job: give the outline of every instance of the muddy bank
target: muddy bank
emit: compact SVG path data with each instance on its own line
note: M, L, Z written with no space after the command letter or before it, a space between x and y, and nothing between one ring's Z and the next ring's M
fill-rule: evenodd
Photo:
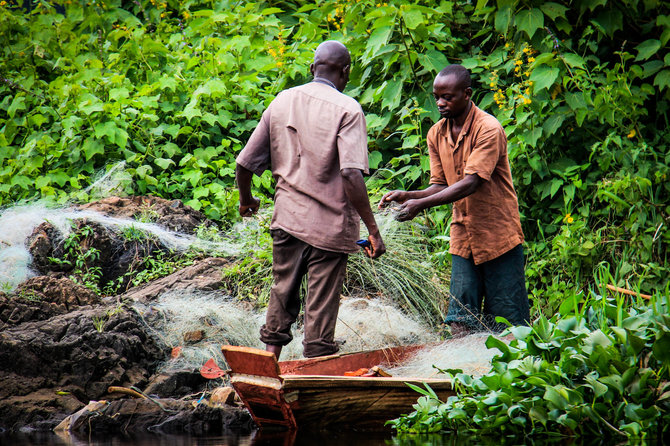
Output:
M148 326L144 318L132 305L136 301L149 302L168 290L216 290L222 286L221 268L230 261L222 258L195 258L190 265L169 275L136 287L132 286L131 277L146 268L147 259L170 250L159 239L138 235L130 237L102 224L81 219L72 221L71 232L67 234L47 221L39 225L25 243L32 257L31 267L38 275L27 280L10 293L0 294L0 431L61 430L71 432L135 432L150 431L170 433L216 434L233 428L241 432L254 428L249 415L231 395L221 398L224 379L206 380L195 370L174 371L170 374L159 373L159 365L171 360L172 350ZM151 217L154 223L182 233L193 233L197 228L212 225L202 214L178 202L149 197L112 198L80 207L117 218ZM110 283L115 283L118 293L104 298L99 290L108 289Z

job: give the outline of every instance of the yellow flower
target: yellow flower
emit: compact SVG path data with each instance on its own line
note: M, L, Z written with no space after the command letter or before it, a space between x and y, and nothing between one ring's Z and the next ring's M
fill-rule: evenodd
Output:
M574 222L574 218L571 215L571 213L567 213L564 218L564 221L568 223L570 223Z
M532 102L530 98L524 98L524 104L528 105Z
M531 54L533 52L531 48L529 47L525 47L523 50L524 53L527 54Z
M1 1L0 2L0 6L4 6L8 3L7 2L3 0Z
M518 67L519 66L523 64L522 60L517 60L516 59L515 63Z
M529 57L528 59L528 63L533 63L535 60L535 58L533 57Z
M504 48L508 49L510 46L510 44L509 43L505 43Z
M277 67L281 67L283 66L283 62L281 61L277 61L276 63Z
M525 71L524 74L525 76L530 77L531 73L529 71Z
M285 50L285 48L284 47L280 47L279 50L279 54L284 54Z
M269 49L268 52L272 57L276 57L277 54L275 50L273 49Z
M492 88L496 86L496 83L495 82L491 82L489 85L491 86L489 87L493 87Z
M635 137L636 134L636 130L634 129L633 128L627 136L629 139Z
M184 11L183 16L185 20L188 20L190 16L190 13L188 11Z
M530 96L531 92L530 93L530 88L526 88L525 93L526 95Z

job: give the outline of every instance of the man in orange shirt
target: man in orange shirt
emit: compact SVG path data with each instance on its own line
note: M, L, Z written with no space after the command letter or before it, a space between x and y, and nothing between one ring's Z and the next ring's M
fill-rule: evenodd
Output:
M402 203L397 219L403 221L413 219L421 210L453 202L452 222L450 231L452 262L450 293L452 297L445 322L451 324L452 335L462 335L470 331L502 328L495 323L495 316L502 316L514 325L524 325L529 323L529 305L525 282L522 244L524 240L520 222L517 197L513 186L507 151L507 140L504 130L496 118L478 108L471 100L472 93L470 73L461 65L449 65L438 74L434 81L433 94L442 119L429 130L427 137L431 171L430 187L416 191L392 191L384 195L380 203L380 208L392 202Z
M291 327L299 314L301 306L299 292L303 276L307 274L308 288L304 306L304 331L303 352L306 357L329 355L338 351L334 334L348 254L359 251L357 243L361 218L368 229L370 246L364 250L371 259L381 256L386 249L371 209L362 172L368 173L366 121L361 107L356 100L342 93L348 81L351 61L347 48L338 41L325 41L317 49L310 69L314 77L312 82L281 92L267 108L245 147L238 156L236 176L240 195L239 214L248 217L258 210L259 200L251 195L250 185L253 174L261 175L268 168L276 179L275 206L270 228L273 241L273 284L265 323L259 332L267 350L279 357L282 347L292 340Z

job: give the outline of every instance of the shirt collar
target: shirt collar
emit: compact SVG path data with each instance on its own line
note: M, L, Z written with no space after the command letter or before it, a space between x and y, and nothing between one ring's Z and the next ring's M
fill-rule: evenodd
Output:
M325 84L337 90L337 88L334 83L329 80L325 78L319 77L314 77L312 81L313 82L317 82Z

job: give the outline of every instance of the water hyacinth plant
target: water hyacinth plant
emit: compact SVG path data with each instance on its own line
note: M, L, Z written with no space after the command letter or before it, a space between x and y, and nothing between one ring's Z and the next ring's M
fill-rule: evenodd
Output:
M430 390L419 389L423 395L414 407L415 412L389 422L399 433L460 432L469 431L484 435L501 435L519 437L529 435L564 436L597 436L607 438L662 438L670 429L670 317L668 313L670 299L657 297L648 302L641 299L624 305L623 298L608 298L591 291L587 296L579 294L565 301L555 316L550 319L542 317L531 327L514 327L509 329L515 338L508 344L493 337L488 338L487 347L499 349L501 353L493 359L491 372L478 379L455 370L443 370L453 381L457 395L444 402L438 401Z

